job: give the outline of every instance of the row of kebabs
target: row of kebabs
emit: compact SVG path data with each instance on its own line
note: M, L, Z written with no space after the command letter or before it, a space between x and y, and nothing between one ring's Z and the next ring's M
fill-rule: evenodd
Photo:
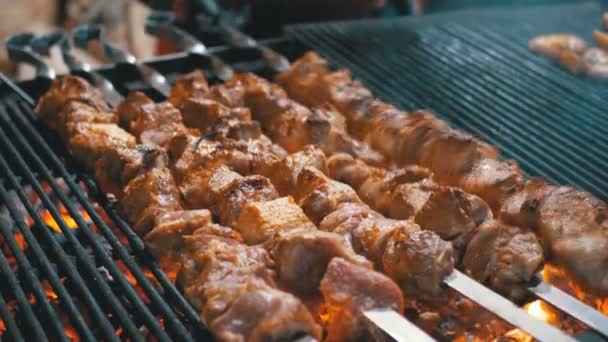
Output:
M450 272L455 261L473 276L514 299L521 299L525 293L522 288L542 264L543 249L533 233L522 227L533 227L541 238L543 248L587 288L603 294L607 285L597 271L606 263L602 254L578 242L600 243L606 238L601 226L602 205L585 194L566 188L556 188L535 180L525 183L515 163L497 161L497 153L490 147L447 126L427 112L404 114L377 100L345 71L332 72L316 54L308 54L278 79L287 91L252 75L239 75L226 84L209 87L200 73L189 74L175 85L170 101L156 104L138 92L133 94L115 111L110 111L97 91L72 76L56 83L38 105L38 113L59 132L75 158L92 171L103 190L116 195L126 217L148 241L156 254L181 266L180 279L190 299L202 309L202 316L219 338L228 339L236 336L275 336L303 332L318 337L319 331L305 307L294 297L275 288L273 268L281 285L307 297L321 288L329 318L324 323L331 340L363 334L358 313L361 309L383 306L401 310L404 302L392 281L371 270L368 263L352 251L365 256L409 294L426 297L438 295L442 279ZM236 314L250 323L247 328L227 326ZM581 252L586 259L580 263L559 261ZM199 208L209 208L225 227L210 223L210 214ZM281 314L263 315L280 302ZM584 238L583 231L598 231L597 237ZM245 294L248 289L259 289L258 297ZM288 95L316 109L312 110L290 99ZM510 224L494 219L491 209ZM426 167L391 167L418 163ZM561 208L566 200L577 206ZM586 227L574 226L586 219ZM276 142L278 146L262 133L262 129Z
M275 175L275 180L284 184L298 183L301 196L310 196L302 183L328 179L317 168L324 168L325 160L322 151L311 148L298 154L289 155L264 136L245 108L231 109L211 100L202 103L200 120L195 120L197 128L185 127L181 113L169 102L155 103L140 93L132 93L114 112L106 106L98 91L77 77L67 76L54 84L40 101L36 111L52 127L56 128L72 155L93 173L101 190L115 195L123 215L146 240L154 253L167 265L180 270L178 279L187 296L201 311L201 317L218 340L237 341L287 340L303 333L320 339L321 330L313 315L300 299L278 288L276 282L307 299L320 297L327 339L336 341L366 339L367 330L360 311L367 309L384 308L403 312L404 300L400 289L391 279L373 270L370 262L355 254L349 242L340 234L318 230L292 197L279 195L269 178L256 174L258 169L271 170L277 162L283 165L285 173ZM392 240L394 251L385 254L399 256L407 243L399 240L403 237L422 233L418 230L410 233L411 226L402 226L403 233ZM222 225L212 224L212 213ZM309 172L301 183L299 173Z

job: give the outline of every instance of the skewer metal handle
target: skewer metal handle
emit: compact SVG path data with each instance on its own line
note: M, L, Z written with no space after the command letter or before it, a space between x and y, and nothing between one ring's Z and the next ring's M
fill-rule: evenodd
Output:
M175 42L183 50L191 54L203 56L209 59L213 73L220 79L225 81L231 79L235 72L219 58L209 53L206 46L202 42L192 35L175 26L174 22L175 18L173 14L169 12L164 12L158 11L152 13L146 18L145 25L146 32L157 37Z
M275 71L280 73L288 71L291 66L289 61L286 57L274 50L266 46L261 44L251 37L242 32L228 26L220 25L223 33L228 42L235 47L250 48L254 48L259 50L267 64Z
M5 45L10 59L16 63L25 63L34 67L37 77L53 80L56 76L56 71L44 61L39 54L32 50L31 44L35 37L32 33L20 33L11 36L6 40Z
M92 70L91 65L76 58L73 54L72 48L66 33L62 31L55 31L41 36L32 40L31 44L32 48L39 54L47 56L50 54L50 49L57 44L60 48L63 60L71 72L80 72L85 74L92 80L93 84L99 88L107 101L113 106L117 106L124 98L115 88L109 80L99 73Z
M89 42L94 41L99 41L101 45L104 56L114 63L128 64L134 66L140 74L141 78L156 90L166 97L170 96L171 86L163 75L154 69L144 64L138 62L135 56L130 53L107 41L103 30L100 26L94 25L83 25L76 28L73 32L74 45L81 49L85 50L89 50Z

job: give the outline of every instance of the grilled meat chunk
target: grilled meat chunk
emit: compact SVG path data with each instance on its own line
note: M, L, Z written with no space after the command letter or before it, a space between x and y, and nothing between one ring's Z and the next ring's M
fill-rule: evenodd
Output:
M135 178L139 173L151 168L158 168L168 166L168 160L165 152L157 147L148 145L137 145L133 146L123 145L117 145L112 149L106 149L95 163L94 175L98 186L103 192L113 194L119 198L123 189L131 179Z
M219 195L221 198L214 201L216 203L215 210L219 217L222 224L229 226L235 226L236 221L238 220L244 207L249 203L254 202L265 202L277 199L279 196L268 178L254 174L253 176L241 177L234 180L226 186L221 188Z
M121 211L127 220L132 223L135 231L139 234L144 235L153 228L154 222L157 216L168 212L181 210L179 193L169 169L165 168L152 168L131 180L124 189L124 193L119 204Z
M124 146L130 147L135 146L136 142L135 138L130 134L119 127L115 124L106 124L81 122L73 126L73 133L68 142L68 148L74 158L80 162L89 171L93 170L96 162L105 152Z
M180 77L172 87L169 100L175 107L179 107L186 99L194 97L201 97L208 93L209 89L207 81L204 75L200 70L197 70Z
M476 279L487 284L493 289L513 300L521 303L530 293L523 285L528 284L543 265L543 249L533 232L517 227L507 225L497 220L490 220L480 226L468 245L462 262L464 271Z
M415 222L426 230L430 230L436 233L443 239L452 242L456 251L462 252L479 225L493 217L493 215L487 204L477 196L468 194L457 188L441 188L431 194L425 204L416 214L414 218Z
M247 108L230 108L218 102L204 98L188 98L179 107L182 114L184 123L189 127L196 128L200 130L203 135L213 130L215 126L222 122L232 121L247 122L251 122L251 111Z
M237 241L212 235L205 231L197 231L194 235L185 237L188 255L180 275L180 281L184 287L184 291L197 307L201 308L203 318L216 338L222 341L231 341L248 340L252 341L285 340L304 333L319 339L321 333L320 329L304 305L294 296L276 289L273 279L274 275L271 269L272 263L266 251L259 247L249 247Z
M284 91L274 84L252 74L239 74L231 82L243 84L245 91L245 104L251 108L254 118L262 123L264 129L276 143L292 153L301 150L304 146L311 145L319 146L325 153L330 154L341 152L348 153L372 163L378 164L383 161L383 157L378 153L374 151L366 144L352 138L346 131L346 121L344 117L330 106L318 108L312 110L288 98Z
M498 212L503 202L509 197L521 189L524 182L522 172L517 164L513 161L501 161L493 159L483 159L474 166L471 172L461 178L459 184L463 190L483 198L494 211Z
M404 298L398 286L389 278L382 274L339 258L333 258L329 265L321 283L321 289L325 302L328 319L326 341L364 341L373 339L366 327L368 323L362 312L373 309L392 309L401 313L404 309Z
M80 123L88 123L111 124L118 122L118 117L116 113L111 111L101 111L96 107L84 102L75 101L71 101L66 103L62 111L58 115L55 122L59 136L62 138L63 142L67 144L70 138L75 132L74 127Z
M530 40L528 44L530 50L534 51L552 58L559 58L564 51L574 52L572 53L580 54L587 48L587 44L584 39L573 35L565 34L553 34L551 35L544 35L536 37Z
M367 268L372 268L371 263L354 252L348 241L340 235L309 228L288 231L275 238L276 242L272 249L272 255L275 260L281 260L277 264L276 270L283 286L304 295L315 295L319 290L319 285L328 265L333 258L339 257Z
M218 331L218 338L230 341L288 341L304 335L308 335L319 338L321 334L321 329L315 322L306 307L294 296L272 288L248 291L238 298L226 312L211 323L211 329Z
M608 244L608 223L606 223L606 205L588 194L569 187L558 187L550 185L538 180L532 180L526 184L523 190L507 199L501 209L501 218L510 223L532 227L539 236L548 259L560 267L582 287L586 290L597 295L604 296L608 294L608 256L606 252Z
M180 211L169 212L156 216L153 229L145 235L145 240L153 255L161 259L161 263L165 260L169 260L172 267L176 264L181 264L185 247L184 236L191 235L197 230L203 228L210 230L216 235L242 241L239 234L227 228L216 225L211 225L212 218L211 213L207 210L186 210Z
M359 203L361 202L355 191L348 185L335 181L329 178L316 168L307 167L302 170L298 177L297 187L295 191L299 204L310 219L317 224L330 213L336 210L337 206L341 203Z
M50 88L40 99L35 109L39 117L46 121L50 128L55 129L59 127L57 120L59 115L66 107L69 102L81 102L101 112L108 112L109 108L100 91L96 88L92 86L84 79L76 76L67 75L59 79L54 80Z
M139 142L152 145L168 148L170 143L175 137L188 135L189 133L183 122L182 115L172 103L168 101L156 103L141 92L132 92L118 107L117 109L121 125L137 137Z
M441 284L443 280L453 269L453 250L450 243L442 240L435 233L428 231L420 231L420 227L411 221L400 221L386 219L363 204L343 203L320 223L320 229L341 234L350 240L356 252L366 256L375 262L377 266L398 283L405 292L412 295L431 296L437 295L441 290Z
M316 228L308 219L300 207L294 201L291 197L282 197L270 201L246 203L242 209L239 217L235 224L247 244L256 244L266 242L274 235L282 231L288 231L296 228L309 229L314 230Z

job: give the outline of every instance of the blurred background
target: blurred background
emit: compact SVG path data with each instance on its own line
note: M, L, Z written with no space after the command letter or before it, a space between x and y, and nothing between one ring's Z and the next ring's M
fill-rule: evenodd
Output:
M143 58L173 51L171 44L156 41L144 33L143 21L152 8L170 10L176 14L179 24L202 39L209 46L220 44L221 40L214 30L219 21L226 21L258 38L275 37L281 34L281 27L293 23L364 18L369 17L389 17L426 14L468 8L504 6L522 4L574 2L570 0L400 0L152 0L146 1L124 0L28 0L22 1L0 0L0 40L4 41L11 33L24 32L41 33L60 28L68 30L80 24L87 23L103 24L108 31L110 39L133 53L136 57ZM18 78L24 78L31 75L31 70L24 66L16 67L7 60L6 52L0 48L0 71ZM82 56L91 62L102 61L100 57ZM57 69L61 73L63 65L59 61L59 56L55 56Z

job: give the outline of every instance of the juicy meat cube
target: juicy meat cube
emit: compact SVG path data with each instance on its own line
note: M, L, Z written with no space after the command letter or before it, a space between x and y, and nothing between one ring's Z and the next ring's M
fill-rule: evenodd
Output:
M379 169L375 169L345 153L340 153L330 156L327 160L328 175L335 180L351 185L354 189L359 189L364 182L369 179L376 179L385 175ZM365 197L360 192L359 195L365 199Z
M182 135L187 133L186 127L183 124L181 114L170 102L163 102L156 104L157 103L146 104L140 107L138 112L134 119L129 124L129 131L136 135L141 143L166 147L175 136Z
M309 167L315 168L324 172L326 171L326 161L325 156L321 150L311 146L308 146L303 150L280 159L273 163L269 163L260 169L260 173L270 178L275 187L281 195L286 195L294 192L298 184L298 177L303 169Z
M310 229L299 229L285 232L276 237L276 243L272 249L272 255L277 262L276 270L282 285L302 295L315 295L319 290L320 281L325 273L328 263L337 256L369 268L373 267L370 262L355 253L347 240L337 234L309 228Z
M368 323L363 314L364 311L374 309L392 309L400 313L404 311L404 299L400 289L391 279L380 273L364 267L359 266L341 258L333 258L321 282L321 291L323 295L326 307L326 313L329 318L327 324L327 335L324 341L364 341L373 339L366 327Z
M57 128L57 117L67 104L73 101L84 103L102 112L107 112L109 108L100 91L87 82L85 79L75 76L68 75L58 79L54 80L50 88L40 99L34 111L48 123L51 128Z
M119 145L111 149L106 150L95 163L95 179L102 192L110 193L120 197L123 189L131 179L135 178L138 174L144 170L155 167L166 167L168 164L166 153L155 146L141 145L129 146Z
M267 241L274 235L280 232L288 231L296 228L307 227L315 229L302 210L294 201L291 197L282 197L271 201L248 203L245 204L237 221L235 224L247 244L259 244Z
M525 286L532 280L536 273L543 265L543 249L533 232L519 227L507 225L497 220L490 220L480 226L468 245L462 263L465 271L474 278L483 283L489 284L491 288L517 302L521 302L529 295Z
M83 122L75 125L73 134L69 141L68 146L72 156L84 165L87 170L93 170L96 161L107 151L115 148L119 146L134 146L136 142L134 137L119 127L115 124L109 124L87 123Z
M350 202L357 203L361 202L355 191L348 185L330 179L317 169L308 167L302 170L299 175L297 188L295 193L299 194L299 204L311 220L317 224L326 216L335 210L340 203Z
M214 208L217 201L226 187L234 181L243 178L239 174L232 171L224 165L216 168L202 168L194 170L187 175L179 184L179 189L186 203L193 208Z
M390 155L399 163L404 165L411 164L419 164L423 147L425 143L433 136L441 132L445 132L450 130L448 126L428 111L417 111L412 113L408 113L403 119L403 123L399 132L401 138L395 142L398 146L398 155Z
M160 215L155 218L154 228L145 235L145 240L153 254L158 257L167 257L172 254L177 253L181 256L185 249L184 236L193 234L198 229L206 226L210 224L212 220L211 213L207 210L188 210L182 211L168 212Z
M478 162L486 158L493 159L497 159L497 151L492 147L480 141L469 135L459 131L453 130L448 132L435 134L428 139L424 144L420 156L420 165L427 167L433 171L437 180L450 184L455 184L464 175L469 173Z
M155 218L159 215L172 211L181 210L179 194L170 171L166 168L153 168L141 174L129 182L124 190L124 194L120 202L120 207L128 222L132 223L135 231L142 235L146 234L149 230L153 228Z
M192 97L196 98L201 97L208 93L209 87L204 75L200 70L197 70L180 77L173 86L170 95L169 100L174 106L178 107L185 100Z
M224 314L210 323L211 331L217 331L216 337L220 340L227 341L250 341L254 342L271 341L289 341L303 335L308 335L319 339L321 335L321 330L306 307L294 296L275 289L269 288L248 292L239 297Z
M554 186L549 185L542 180L538 179L532 179L527 182L522 189L506 199L501 206L499 214L500 219L511 225L526 227L536 227L539 216L539 210L542 199L549 193L554 190Z
M58 132L64 143L68 142L70 137L74 134L74 128L79 123L93 123L112 124L117 122L118 118L116 113L111 111L102 111L94 106L84 102L74 101L69 101L57 116L56 123Z
M229 120L235 120L240 122L251 121L251 111L247 108L230 108L218 102L203 98L189 98L182 103L179 108L180 108L184 122L188 127L197 128L204 134L212 130L218 123Z
M493 210L498 211L503 202L509 197L521 189L524 181L522 172L516 162L512 161L501 161L493 159L483 159L475 165L471 172L461 178L459 183L463 190L479 196L484 199Z
M547 194L540 205L538 227L545 249L554 262L560 266L585 289L600 296L608 296L608 226L606 205L589 194L567 187L559 187Z
M464 248L467 244L472 235L480 224L493 217L492 213L486 203L476 196L465 193L461 190L456 188L443 188L433 192L421 210L416 214L414 219L416 223L426 230L432 231L439 235L442 239L452 242L459 255L464 252Z
M247 203L256 202L264 202L273 200L278 198L279 196L268 178L256 175L236 179L232 182L220 190L220 199L216 200L216 213L219 215L221 224L232 227L239 217L243 208Z
M387 214L389 217L397 219L407 219L414 216L421 211L433 193L439 189L439 187L435 182L430 179L425 179L419 182L400 184L390 194L390 202L388 203Z
M143 93L138 91L134 91L129 94L118 106L116 109L119 117L120 125L127 128L130 127L131 123L137 119L141 114L141 108L145 105L149 106L153 106L155 102Z
M208 93L204 97L211 100L218 102L224 105L232 108L241 107L245 107L244 99L245 91L241 83L237 83L227 82L229 83L220 84L212 87Z
M583 53L587 48L587 44L584 39L574 35L568 34L552 34L548 35L543 35L535 37L529 41L528 45L530 50L537 52L552 58L558 58L562 52L567 51L579 54Z
M454 259L452 245L442 239L436 234L430 231L421 230L416 224L411 223L409 227L402 227L396 230L388 240L387 247L382 258L383 272L396 281L406 294L430 298L437 297L442 291L441 284L444 278L452 272L454 264Z

